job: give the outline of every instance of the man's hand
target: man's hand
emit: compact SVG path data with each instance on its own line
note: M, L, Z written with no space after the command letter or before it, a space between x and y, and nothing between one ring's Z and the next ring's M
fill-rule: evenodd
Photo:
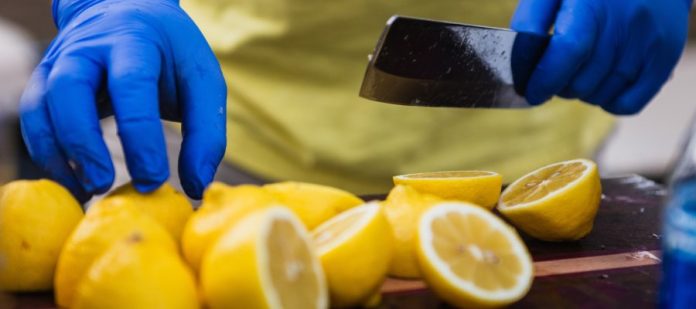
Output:
M179 160L179 169L182 185L188 195L199 199L204 189L212 180L225 151L226 87L218 62L201 33L175 0L54 0L53 7L54 16L59 32L36 69L23 95L20 108L22 133L32 159L83 201L110 188L114 178L114 168L99 128L99 118L114 114L131 178L140 192L149 192L159 187L169 176L164 136L159 118L182 122L183 142Z
M540 104L556 95L568 98L578 98L601 107L609 112L621 115L638 113L657 93L668 79L683 50L686 40L691 0L521 0L512 22L512 28L518 31L546 34L553 25L554 33L548 48L530 79L527 90L527 99L533 104Z

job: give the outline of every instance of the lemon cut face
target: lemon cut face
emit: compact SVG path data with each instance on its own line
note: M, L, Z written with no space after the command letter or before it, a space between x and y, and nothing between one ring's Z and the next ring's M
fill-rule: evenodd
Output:
M290 217L286 214L282 214L279 219L272 222L265 241L268 261L270 267L268 275L272 287L268 290L276 292L270 294L277 294L276 301L280 308L321 308L326 306L324 282L318 277L322 274L319 268L319 264L310 248L308 234L298 232L303 230L299 221L292 221L281 218L285 216Z
M352 239L370 223L384 219L384 223L388 224L381 211L379 203L370 203L355 208L338 215L320 226L312 232L315 245L320 253L329 251Z
M497 173L485 171L445 171L441 172L431 172L408 174L399 176L395 176L395 179L403 180L412 179L442 179L463 178L482 177L496 175Z
M577 161L571 161L545 167L527 175L514 183L506 191L501 200L504 206L510 207L515 206L519 206L541 200L555 193L562 192L562 189L573 184L592 170L594 164L589 164L589 162Z
M526 247L514 229L497 217L489 212L473 205L464 203L447 202L436 205L424 213L419 223L418 256L424 278L439 296L454 305L469 307L494 307L507 305L520 299L529 291L533 278L533 269L531 257Z
M518 228L533 237L548 241L570 241L579 239L590 233L601 202L601 184L598 169L595 163L589 160L579 159L552 164L543 167L524 176L510 185L502 194L497 209Z
M379 293L379 289L385 278L390 265L393 252L393 238L390 225L380 206L376 201L350 209L324 223L313 231L314 242L327 279L332 306L345 307L351 307L368 304L372 296ZM373 301L378 304L379 300Z
M235 225L226 230L212 246L204 258L201 271L201 280L204 299L209 308L328 308L328 295L324 274L308 233L299 219L289 209L274 206L250 214Z

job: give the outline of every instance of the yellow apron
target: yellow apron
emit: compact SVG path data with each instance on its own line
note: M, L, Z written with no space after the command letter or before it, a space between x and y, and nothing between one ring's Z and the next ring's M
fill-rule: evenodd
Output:
M183 0L182 5L201 28L219 58L227 81L229 97L227 160L269 180L301 180L337 186L358 193L382 193L390 188L392 175L414 172L467 169L482 169L500 172L509 181L543 164L566 159L591 156L612 126L612 118L597 108L576 102L556 100L541 107L527 110L480 110L416 108L376 103L357 97L367 61L387 19L394 14L506 27L516 4L513 0L238 0Z

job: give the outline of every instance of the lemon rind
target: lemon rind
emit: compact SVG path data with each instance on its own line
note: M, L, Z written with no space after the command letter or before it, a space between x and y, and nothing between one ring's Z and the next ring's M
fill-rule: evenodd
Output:
M477 206L459 202L444 202L434 206L423 214L419 222L419 233L420 231L419 243L426 257L433 265L444 279L454 286L475 298L498 301L502 299L509 300L515 300L524 296L531 286L532 280L526 278L533 278L533 266L532 261L521 239L514 230L490 212ZM513 251L522 261L522 270L515 278L516 284L514 288L502 290L494 291L479 288L471 282L462 279L453 274L449 269L448 264L444 262L429 244L433 242L433 236L432 232L428 226L434 219L445 215L451 212L455 212L464 214L472 213L486 218L486 221L491 223L492 227L504 234L506 238L511 238L517 241L511 241Z

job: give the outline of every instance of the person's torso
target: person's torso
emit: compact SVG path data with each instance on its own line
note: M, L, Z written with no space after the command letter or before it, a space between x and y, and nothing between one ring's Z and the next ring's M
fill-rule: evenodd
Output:
M517 1L507 0L476 1L472 0L378 0L366 1L344 0L185 0L181 3L201 28L218 56L227 80L229 97L228 159L254 173L273 179L293 179L331 184L362 193L385 191L390 185L390 175L412 172L460 169L487 169L499 171L509 180L534 167L556 160L590 155L610 126L610 118L595 108L572 102L555 102L530 110L478 110L418 108L383 104L361 99L358 95L367 60L388 18L395 14L506 27Z

